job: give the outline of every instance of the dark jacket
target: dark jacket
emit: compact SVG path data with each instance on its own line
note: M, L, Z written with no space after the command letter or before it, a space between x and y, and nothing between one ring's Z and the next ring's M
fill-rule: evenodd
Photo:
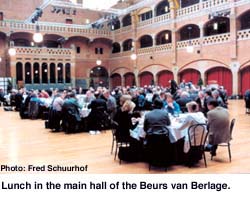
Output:
M168 127L171 123L170 118L169 120L168 112L164 110L158 109L154 109L145 115L144 126L144 130L148 135L155 134L165 134L168 130L167 125Z

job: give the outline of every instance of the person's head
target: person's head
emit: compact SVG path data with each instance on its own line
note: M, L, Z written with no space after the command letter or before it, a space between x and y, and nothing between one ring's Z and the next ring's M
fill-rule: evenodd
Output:
M135 106L135 102L134 104L131 100L126 100L122 106L121 110L124 112L133 112L134 109L136 105Z
M206 98L208 96L212 96L211 90L206 90L205 93Z
M207 105L209 110L212 110L220 105L218 103L216 100L212 100L208 102Z
M203 91L199 91L198 96L199 98L203 99L204 97L204 92Z
M156 98L153 103L153 108L155 109L159 109L163 108L163 101L161 99L157 98Z
M166 93L166 99L167 103L172 103L173 101L173 97L170 93Z
M217 90L213 90L215 91L212 91L212 95L214 99L217 99L219 96L219 92Z
M185 98L190 97L190 94L188 92L184 91L183 91L180 96L181 98Z
M74 92L69 92L68 95L69 98L76 98L76 96Z
M122 106L125 102L126 100L130 100L133 98L129 95L122 95L120 98L120 105Z
M106 89L103 91L104 98L105 97L107 99L108 99L110 95L110 91Z
M198 104L196 102L192 101L188 103L187 102L186 106L189 113L193 113L198 112Z

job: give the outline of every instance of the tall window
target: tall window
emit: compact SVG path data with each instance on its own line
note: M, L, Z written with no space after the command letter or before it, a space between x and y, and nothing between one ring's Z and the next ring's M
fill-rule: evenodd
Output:
M32 76L31 71L31 64L29 63L25 63L25 83L27 84L31 84L32 79L31 76Z
M152 11L147 11L149 12L146 12L140 15L140 21L144 21L149 19L152 18Z
M58 83L63 83L63 64L62 63L58 63L57 68L58 79Z
M70 63L67 63L65 66L65 82L67 83L71 83L71 67Z
M42 83L48 83L48 67L47 63L42 63Z
M55 63L51 63L50 66L50 83L55 83L56 82L55 71Z
M39 67L40 69L39 63L34 63L33 68L33 73L34 81L33 79L34 83L38 84L39 82L40 84L40 72Z
M20 62L19 61L16 65L16 83L20 82L18 81L23 81L23 64Z

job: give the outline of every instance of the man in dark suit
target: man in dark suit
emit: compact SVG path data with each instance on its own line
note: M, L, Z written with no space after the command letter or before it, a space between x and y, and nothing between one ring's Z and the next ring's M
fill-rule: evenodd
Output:
M153 104L154 110L151 111L145 115L144 126L144 131L145 131L147 135L156 134L166 134L168 131L167 125L168 127L171 123L170 119L169 118L168 113L167 111L162 109L163 107L163 102L158 98L156 98Z

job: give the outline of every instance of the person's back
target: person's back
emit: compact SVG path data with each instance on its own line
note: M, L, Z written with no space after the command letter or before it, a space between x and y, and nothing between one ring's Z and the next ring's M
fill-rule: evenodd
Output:
M227 109L221 107L217 107L212 110L211 110L207 113L207 117L208 119L210 140L209 143L213 145L214 144L215 145L221 143L228 142L230 138L230 127L229 113Z

